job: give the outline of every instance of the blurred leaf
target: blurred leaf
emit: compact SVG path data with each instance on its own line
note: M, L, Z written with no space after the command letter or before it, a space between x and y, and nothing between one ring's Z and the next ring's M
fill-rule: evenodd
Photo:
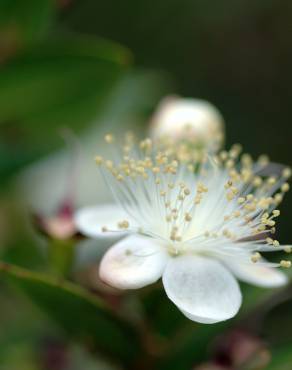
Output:
M210 325L201 324L193 322L187 319L176 308L176 314L173 308L168 308L164 299L164 305L156 303L157 309L151 315L152 322L162 335L170 335L174 338L167 350L167 354L159 364L157 368L160 370L174 370L178 368L182 370L189 369L195 364L202 362L207 358L209 347L216 336L223 333L231 327L242 324L241 320L243 320L247 314L261 303L272 296L274 290L262 289L242 284L243 301L243 305L238 315L230 320ZM167 319L171 316L171 320Z
M35 41L39 41L47 32L55 12L54 11L56 2L51 0L1 0L0 5L0 62L11 56L21 48Z
M53 319L70 335L89 344L90 348L99 350L112 355L117 359L126 361L136 354L135 336L132 327L112 312L105 302L85 290L79 286L70 282L58 280L46 275L34 272L12 265L0 262L0 272L3 277L12 282Z
M266 306L266 314L261 318L262 324L262 334L269 343L273 346L278 346L282 345L285 346L292 343L292 334L291 330L283 330L283 328L290 328L292 324L292 318L291 314L292 306L292 286L290 283L278 296L274 296Z
M264 369L266 370L291 370L292 358L291 343L290 345L275 349L274 348L271 352L271 361L269 365Z
M18 344L18 343L10 348L6 349L5 353L1 355L0 364L0 370L7 370L5 369L14 370L39 370L36 361L36 357L30 344L26 343Z
M130 58L128 51L119 45L95 38L79 37L75 39L52 41L36 46L4 66L0 70L0 118L2 137L0 144L1 161L0 166L2 173L7 174L36 156L45 153L53 148L59 136L58 130L62 127L80 128L96 116L107 93L120 76L122 71L129 62Z
M35 47L12 61L0 70L0 96L1 106L0 121L3 123L11 121L20 121L23 126L27 126L28 122L37 120L41 123L50 121L55 127L64 121L59 119L63 111L68 109L67 103L74 112L74 104L82 105L88 98L96 100L102 96L105 90L121 71L122 66L126 65L129 60L129 55L122 47L96 39L80 39L51 41ZM58 123L54 122L53 118L58 118ZM56 112L54 108L61 111L61 113ZM25 124L19 120L25 119ZM72 112L71 117L74 121L74 116ZM38 127L33 128L37 130L42 130ZM47 118L48 113L51 118ZM69 122L69 116L66 121Z

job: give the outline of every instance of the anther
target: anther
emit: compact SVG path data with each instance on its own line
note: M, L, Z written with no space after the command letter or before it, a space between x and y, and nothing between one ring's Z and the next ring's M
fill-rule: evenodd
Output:
M284 268L290 268L291 266L291 261L283 260L280 261L280 266Z
M284 178L289 178L290 177L292 172L291 169L292 168L286 168L284 169L282 174Z
M113 143L114 139L114 137L110 134L106 134L104 138L106 142L110 144Z
M129 228L129 222L126 220L124 220L118 223L118 227L121 229L125 229Z
M290 188L290 187L288 183L284 183L281 188L282 191L284 192L288 192Z
M261 256L259 252L257 252L251 256L251 261L254 263L258 262L261 258Z
M189 213L185 213L185 221L190 222L192 219L191 215Z
M97 165L101 165L103 162L103 158L100 156L96 156L95 158L95 162Z

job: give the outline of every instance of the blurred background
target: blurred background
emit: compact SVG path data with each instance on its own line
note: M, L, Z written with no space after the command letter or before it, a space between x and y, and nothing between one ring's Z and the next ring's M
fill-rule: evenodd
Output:
M162 98L171 94L205 99L213 103L223 115L226 125L226 146L239 141L254 157L266 152L273 161L292 165L291 147L292 141L291 115L292 85L292 3L288 0L221 1L199 0L125 0L121 2L110 0L0 0L0 258L0 370L65 370L126 368L108 359L117 358L127 364L131 350L111 344L119 337L98 316L95 299L101 297L114 305L140 313L141 307L151 317L152 336L147 339L147 347L156 365L147 365L147 369L258 369L281 370L291 369L292 357L292 288L274 292L246 287L246 299L241 316L227 323L207 326L186 322L162 296L159 287L150 292L142 292L138 304L131 296L123 297L98 285L95 278L95 264L106 245L96 246L78 236L70 218L75 208L108 199L109 195L97 174L92 158L102 149L102 137L107 131L124 132L130 128L143 132L147 129L152 114ZM291 216L292 196L288 194L282 206L277 238L284 244L291 243ZM108 357L102 350L110 344L113 348ZM72 281L68 286L58 282L65 277ZM144 369L141 363L132 369Z

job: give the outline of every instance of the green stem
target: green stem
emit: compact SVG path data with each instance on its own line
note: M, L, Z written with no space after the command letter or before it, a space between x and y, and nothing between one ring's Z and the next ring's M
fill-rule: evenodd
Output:
M71 239L65 240L52 239L48 243L48 262L50 271L56 276L64 278L68 278L70 275L75 256L75 241Z

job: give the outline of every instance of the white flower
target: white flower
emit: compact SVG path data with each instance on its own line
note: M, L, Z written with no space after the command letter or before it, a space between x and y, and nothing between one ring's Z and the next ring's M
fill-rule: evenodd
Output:
M275 231L275 218L281 213L276 209L289 187L286 181L292 171L281 167L281 174L276 174L280 167L275 167L275 175L267 176L267 171L274 168L264 157L255 162L245 153L239 160L240 148L236 146L215 156L206 157L195 151L185 142L172 147L163 141L154 145L149 138L136 145L133 138L128 137L121 153L115 153L113 161L97 156L96 161L116 199L117 205L107 205L82 209L76 213L76 223L83 233L94 238L123 238L107 251L100 264L100 277L108 284L121 289L136 289L155 282L161 277L167 296L189 319L203 323L214 323L231 318L238 312L242 299L237 279L263 287L276 287L284 285L287 281L286 275L274 268L280 266L289 267L290 262L284 260L279 263L271 263L264 259L260 253L281 250L290 251L289 247L280 246L278 241L272 238ZM107 134L106 140L115 152L116 145L112 136Z
M150 123L150 137L155 140L165 136L170 137L176 141L187 138L192 140L196 145L206 147L210 150L217 150L221 147L224 140L224 121L222 116L218 109L213 105L205 100L190 98L182 98L174 96L170 96L163 99L154 114Z

